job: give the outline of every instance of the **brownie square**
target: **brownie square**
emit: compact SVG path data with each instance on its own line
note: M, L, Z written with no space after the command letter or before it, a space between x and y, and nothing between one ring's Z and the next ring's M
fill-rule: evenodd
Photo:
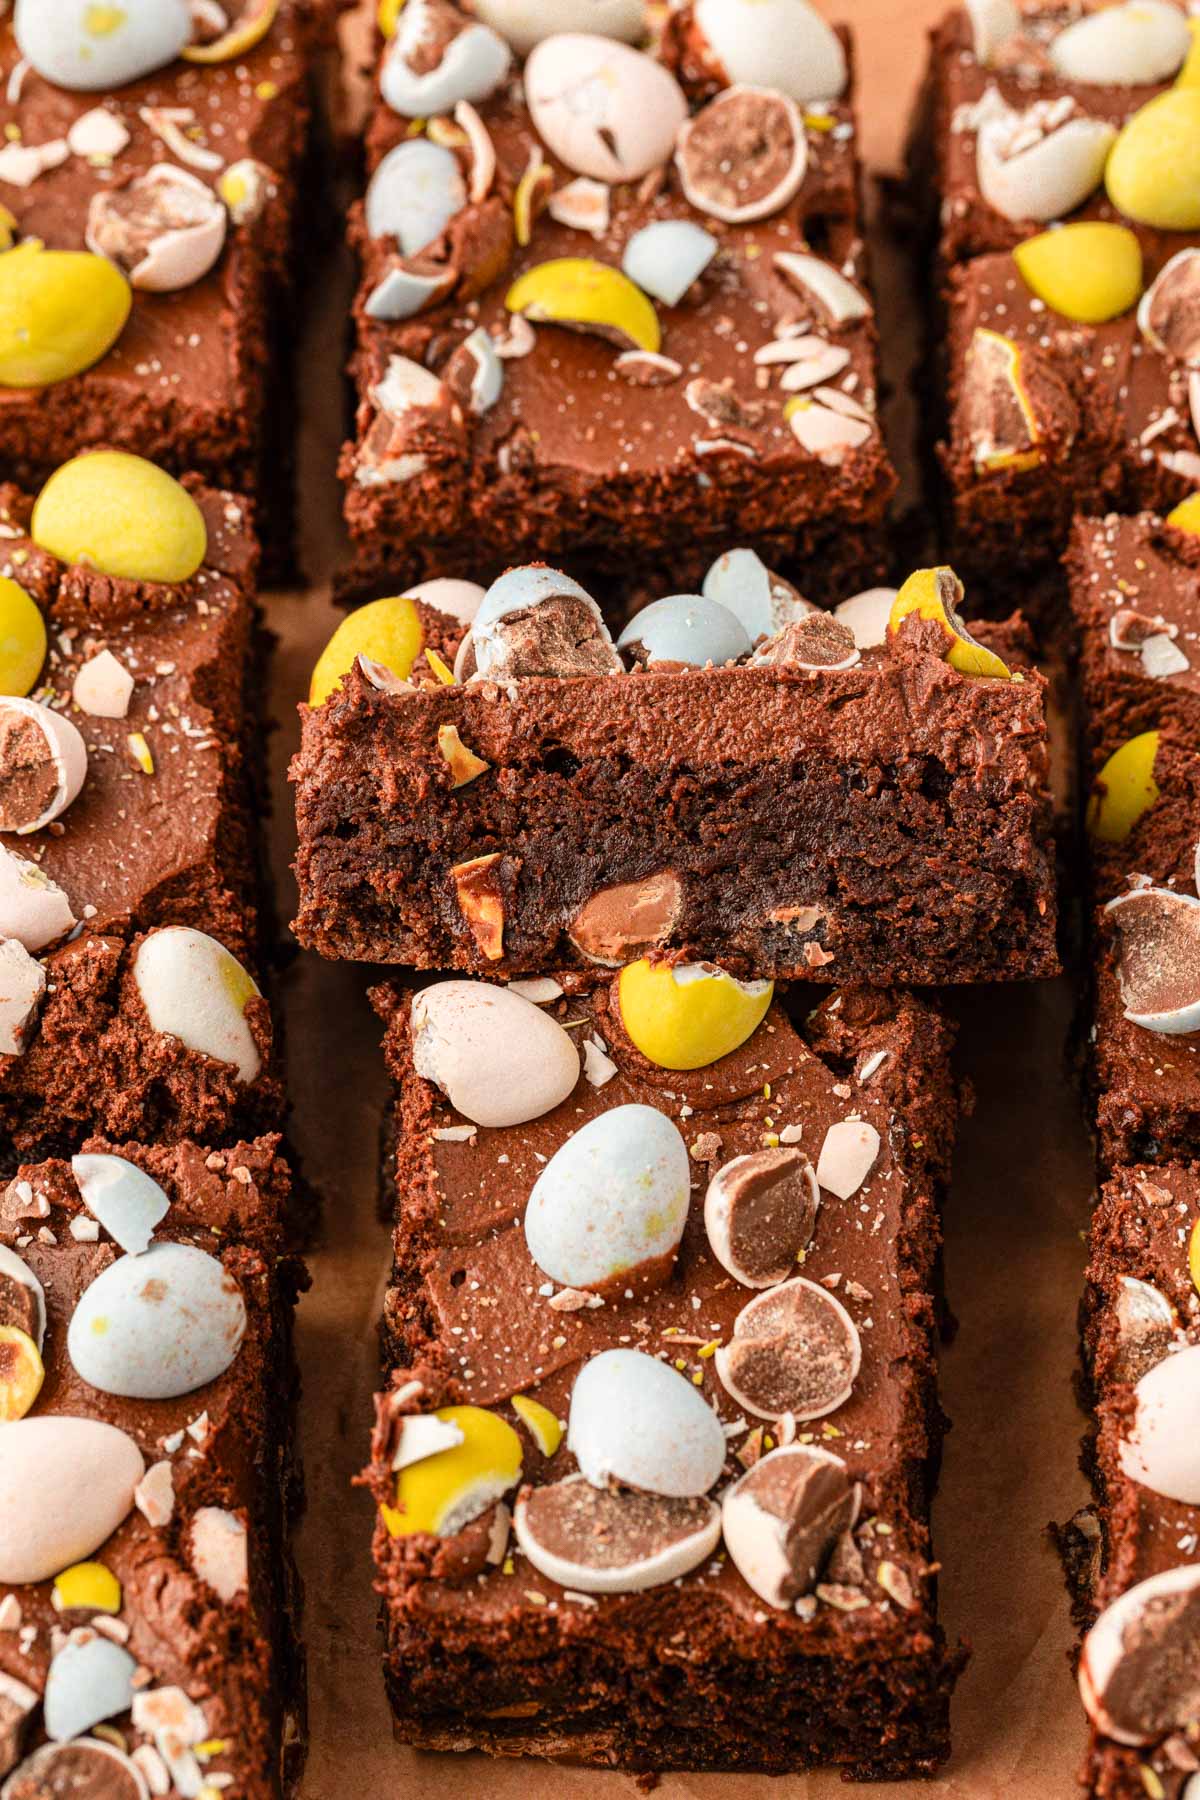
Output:
M216 264L198 279L169 293L133 287L131 314L116 342L91 368L44 388L0 390L0 459L6 475L32 488L74 452L100 443L135 452L179 472L197 471L212 484L252 494L280 495L291 461L280 389L288 342L298 178L309 122L309 35L321 22L316 9L285 0L264 40L243 54L210 66L180 61L109 93L69 91L20 66L11 17L0 23L0 81L7 84L8 159L20 149L45 151L37 173L0 165L3 196L19 240L40 239L49 250L82 250L94 196L120 192L155 166L169 164L220 192L228 170L236 171L226 239Z
M927 1519L942 1424L936 1393L938 1202L955 1127L946 1024L932 1008L903 994L840 990L812 1012L813 989L777 1001L742 1047L689 1074L654 1066L634 1047L623 1026L617 984L576 993L544 980L530 986L576 1043L586 1068L564 1100L523 1126L473 1127L417 1069L428 1065L423 1034L413 1050L409 996L388 987L375 996L388 1021L387 1054L398 1088L395 1267L383 1328L393 1385L381 1401L369 1482L382 1507L374 1542L385 1642L385 1672L401 1738L419 1745L560 1757L647 1773L670 1768L793 1771L832 1761L856 1777L931 1773L946 1754L947 1700L960 1663L937 1627ZM508 1540L507 1510L492 1505L448 1537L403 1532L393 1465L414 1417L455 1399L517 1421L516 1393L565 1421L579 1374L613 1346L634 1346L675 1368L718 1414L727 1444L722 1485L778 1442L831 1449L865 1487L860 1522L813 1592L769 1608L721 1553L666 1584L598 1596L558 1585ZM722 1385L715 1355L751 1293L720 1267L705 1237L705 1182L728 1158L782 1143L819 1154L831 1125L852 1117L879 1131L878 1158L846 1199L822 1192L813 1239L798 1261L807 1279L845 1304L861 1333L864 1360L849 1400L820 1419L753 1422ZM611 1292L603 1305L543 1277L527 1246L521 1222L533 1180L572 1134L633 1103L676 1120L689 1154L691 1195L677 1261L660 1286ZM570 1474L574 1456L518 1426L525 1484L518 1506ZM501 1089L525 1060L523 1032L508 1031L475 1057L473 1072Z
M293 765L299 827L300 941L328 956L507 975L626 962L656 948L753 974L818 980L929 983L1045 976L1057 967L1043 678L1027 668L1016 681L968 679L931 650L913 649L905 644L865 649L853 667L754 666L639 668L627 673L381 686L360 664L322 707L303 710L302 748ZM487 766L460 782L462 750Z
M535 131L515 63L509 80L476 108L497 163L485 197L467 203L420 256L398 259L393 235L371 238L362 205L351 210L351 239L362 266L351 371L357 398L355 433L341 460L355 559L342 584L348 594L382 593L425 573L472 574L539 558L619 578L643 568L684 591L733 533L776 562L804 561L818 600L868 586L882 568L881 524L896 482L875 418L878 385L877 342L860 233L853 114L848 96L807 108L803 131L807 165L797 193L767 217L727 223L689 203L670 159L645 180L599 184L585 219L571 210L581 183ZM515 324L505 299L519 277L567 257L619 269L633 233L666 220L699 225L717 240L714 259L677 303L656 302L663 361L619 354L633 344L548 323ZM837 369L804 397L854 413L843 441L805 448L785 411L784 364L754 360L775 341L796 334L823 340ZM399 273L450 283L451 296L399 321L382 318L384 282ZM787 256L814 255L858 292L844 317L786 275ZM693 113L726 84L688 72L687 9L659 55L678 72ZM420 129L379 100L366 136L368 173ZM478 330L502 349L497 396L485 401L469 393L473 353L463 343ZM513 208L540 156L555 191L518 243ZM772 127L747 120L738 157L753 160ZM472 152L456 148L464 177L475 174ZM437 143L454 143L456 126L443 118Z
M106 1278L107 1339L138 1327L133 1294L113 1295L114 1270L138 1267L90 1210L70 1163L25 1164L0 1198L4 1318L31 1326L31 1280L44 1296L44 1381L25 1416L5 1425L7 1467L32 1454L26 1431L69 1419L108 1429L106 1453L97 1460L93 1441L84 1457L92 1492L69 1482L19 1492L0 1474L5 1503L4 1564L44 1568L59 1558L74 1566L87 1533L77 1514L100 1497L117 1523L99 1542L93 1525L86 1555L119 1583L108 1600L91 1584L78 1605L52 1578L0 1582L0 1774L19 1766L17 1795L48 1793L47 1724L58 1736L87 1692L81 1672L68 1673L72 1659L114 1644L131 1662L133 1702L101 1714L96 1734L131 1758L152 1792L233 1791L249 1800L277 1800L296 1774L303 1735L302 1659L296 1636L297 1588L286 1547L286 1526L299 1489L289 1430L295 1379L290 1321L302 1271L284 1253L290 1179L274 1138L213 1151L188 1143L170 1150L97 1141L88 1144L89 1155L120 1155L160 1186L163 1212L150 1254L183 1246L218 1263L225 1308L240 1300L245 1332L226 1367L183 1394L145 1397L145 1389L169 1387L144 1360L131 1363L142 1397L102 1389L78 1371L79 1345L67 1330L93 1282ZM75 1744L58 1749L54 1780L83 1779L74 1757L104 1786L77 1726ZM145 1271L168 1287L164 1305L185 1291L179 1265ZM202 1309L181 1326L174 1352L186 1355L206 1319ZM196 1374L212 1370L225 1357L195 1364ZM49 1680L53 1696L50 1720L42 1713ZM113 1380L83 1357L88 1375Z
M1134 1385L1163 1363L1200 1343L1200 1301L1188 1267L1189 1238L1200 1214L1200 1172L1195 1164L1172 1162L1166 1166L1122 1168L1105 1184L1092 1222L1087 1281L1081 1312L1085 1374L1096 1416L1084 1460L1093 1479L1101 1536L1092 1611L1100 1612L1137 1584L1164 1571L1196 1561L1200 1532L1200 1507L1170 1498L1132 1477L1121 1458L1137 1414ZM1184 1730L1152 1732L1146 1745L1132 1748L1093 1728L1082 1778L1087 1794L1110 1800L1156 1791L1173 1798L1184 1793L1195 1759ZM1168 1639L1157 1650L1149 1648L1144 1665L1147 1692L1158 1696L1169 1690L1172 1653Z

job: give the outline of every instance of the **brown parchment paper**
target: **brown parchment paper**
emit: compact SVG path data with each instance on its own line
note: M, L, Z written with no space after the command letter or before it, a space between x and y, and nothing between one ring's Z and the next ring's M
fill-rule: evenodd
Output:
M1082 1421L1074 1403L1075 1325L1091 1179L1087 1146L1063 1059L1073 997L1066 981L1036 989L975 989L950 1000L962 1027L958 1067L978 1093L975 1114L964 1121L946 1224L947 1295L961 1325L943 1360L943 1399L953 1422L934 1519L945 1627L974 1648L954 1706L954 1757L936 1782L890 1787L892 1795L1051 1800L1072 1795L1085 1734L1067 1662L1071 1633L1060 1570L1044 1530L1087 1498L1076 1460ZM310 1260L315 1283L299 1309L298 1344L304 1390L299 1419L309 1501L296 1546L305 1587L312 1740L303 1800L387 1800L393 1797L608 1800L636 1791L628 1777L524 1762L419 1754L393 1743L380 1675L370 1557L371 1505L350 1481L365 1460L376 1374L376 1325L390 1249L375 1209L378 1128L386 1093L376 1025L365 998L370 972L298 955L283 977L296 1143L326 1207L321 1240ZM311 272L317 290L298 368L303 405L301 526L310 591L268 596L268 618L279 639L271 681L275 798L272 845L281 917L291 917L293 828L284 771L297 737L294 708L335 619L327 583L343 552L334 466L343 422L339 371L351 277L345 264ZM895 170L937 0L844 0L838 10L858 31L862 144L874 172ZM910 276L883 237L874 246L876 286L891 384L888 428L894 454L903 461L915 410L905 391L915 338ZM669 1800L764 1800L783 1791L793 1800L822 1800L844 1790L833 1773L777 1782L744 1776L666 1777L659 1791Z

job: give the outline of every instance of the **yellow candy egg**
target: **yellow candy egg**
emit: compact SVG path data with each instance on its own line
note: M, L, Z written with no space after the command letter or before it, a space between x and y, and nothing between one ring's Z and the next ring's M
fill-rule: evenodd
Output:
M774 984L768 981L740 982L713 964L696 964L673 967L642 960L626 966L619 976L618 993L621 1018L629 1038L643 1055L660 1067L683 1071L706 1067L739 1047L758 1027L770 1006Z
M132 303L132 292L123 274L107 259L87 252L46 250L37 240L27 240L0 257L0 387L33 388L46 387L85 370L104 356L123 331Z
M1130 310L1142 292L1142 251L1134 234L1127 227L1110 223L1084 221L1068 224L1040 234L1017 246L1013 254L1018 269L1030 291L1062 316L1080 323L1099 324Z
M37 1345L24 1331L14 1326L0 1326L0 1422L11 1422L23 1418L34 1404L44 1379L44 1367Z
M349 614L338 626L314 668L308 704L319 707L339 687L360 654L384 666L399 679L407 679L425 641L417 604L409 597L395 596L374 601Z
M104 1564L97 1562L80 1562L64 1570L55 1578L54 1587L59 1606L64 1610L84 1610L112 1614L120 1613L123 1592L119 1580Z
M1150 731L1138 735L1121 745L1106 761L1099 773L1088 809L1087 828L1090 835L1104 843L1120 843L1128 838L1141 818L1158 800L1160 791L1154 779L1154 769L1159 743L1159 732Z
M543 1404L524 1395L517 1394L512 1397L512 1405L519 1418L529 1431L542 1454L548 1458L553 1456L560 1445L563 1433L562 1427L556 1416Z
M538 322L556 323L608 338L624 350L637 349L656 354L661 346L661 332L655 308L642 292L620 269L586 258L562 258L540 264L519 277L505 297L508 309Z
M23 697L28 695L35 685L44 663L47 651L47 633L41 611L29 594L10 578L0 576L0 695Z
M942 630L946 644L945 660L962 674L977 678L1011 679L1010 671L1000 658L973 638L966 630L956 610L965 590L953 570L945 565L916 571L903 583L892 604L887 627L888 637L895 636L901 629L904 620L912 615L936 622Z
M122 452L94 452L74 458L50 478L35 503L31 530L35 543L66 563L83 563L111 577L176 584L190 578L201 567L207 548L207 532L202 513L193 498L176 480L152 463Z
M462 1529L520 1481L523 1463L521 1444L516 1429L495 1413L468 1404L440 1408L435 1417L458 1428L463 1440L455 1446L424 1457L401 1469L396 1479L396 1506L380 1508L387 1528L392 1536L426 1533L447 1537Z
M1194 535L1200 535L1200 492L1190 495L1176 506L1167 516L1165 522L1176 529Z
M1117 209L1129 217L1158 229L1188 231L1200 228L1200 87L1180 85L1158 96L1137 111L1120 132L1107 163L1105 180L1108 196Z

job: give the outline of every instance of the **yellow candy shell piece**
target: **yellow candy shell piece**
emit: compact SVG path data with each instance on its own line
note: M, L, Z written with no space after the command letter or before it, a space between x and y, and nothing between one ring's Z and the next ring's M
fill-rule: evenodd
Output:
M44 1379L44 1367L37 1345L24 1331L14 1326L0 1326L0 1423L12 1422L23 1418L34 1404Z
M123 1592L119 1580L104 1564L97 1562L83 1562L71 1566L55 1577L54 1587L60 1606L65 1610L84 1610L114 1614L120 1613Z
M395 35L400 14L406 0L379 0L377 11L377 21L379 30L384 37L389 39Z
M983 327L977 327L972 338L971 354L985 382L1006 382L1020 414L1033 447L1026 450L996 451L984 458L980 466L994 472L1005 470L1020 472L1036 467L1042 459L1042 453L1036 446L1041 436L1032 404L1021 380L1021 350L1015 342L1001 334Z
M410 597L394 596L376 600L347 615L335 631L314 667L309 696L309 706L318 707L339 687L360 654L384 666L400 679L407 679L425 640L417 605Z
M653 304L620 269L586 258L561 258L538 265L517 279L506 296L506 307L535 321L557 323L604 335L623 346L656 354L661 346L661 328Z
M438 1410L436 1418L459 1426L464 1442L408 1465L397 1475L396 1506L380 1508L390 1535L394 1536L428 1533L439 1536L452 1535L518 1483L522 1474L523 1457L519 1435L507 1421L491 1411L470 1405L453 1405Z
M1192 41L1187 56L1174 84L1178 87L1200 87L1200 20L1193 18L1188 20Z
M1194 535L1200 535L1200 492L1190 495L1176 506L1167 516L1165 522L1176 529Z
M1101 842L1114 844L1126 841L1142 816L1158 801L1160 791L1154 779L1154 769L1159 743L1159 732L1148 731L1128 740L1111 755L1100 770L1088 808L1087 827L1089 834Z
M1125 225L1084 221L1065 225L1039 234L1014 248L1013 255L1019 272L1030 290L1055 312L1078 323L1102 323L1128 311L1139 298L1143 288L1142 253L1136 236Z
M617 991L623 1026L637 1049L657 1066L680 1071L706 1067L736 1049L751 1036L767 1013L773 993L773 982L742 984L715 967L695 975L696 964L685 970L643 960L627 965L621 972Z
M33 510L32 537L38 545L68 564L82 563L114 578L173 584L187 580L201 567L207 548L207 531L202 513L194 499L171 475L144 459L121 452L96 452L81 455L57 470L42 490Z
M248 53L264 39L274 23L279 9L279 0L256 0L235 26L208 44L187 46L181 52L183 59L205 65L218 64Z
M0 576L0 695L26 697L35 686L46 658L48 643L44 619L40 609L29 594L14 581Z
M103 357L123 331L132 305L132 290L122 273L104 257L81 251L47 251L38 240L28 240L5 252L0 263L0 387L20 389L48 387L83 371Z
M975 678L1011 679L1011 673L1001 659L969 635L956 612L964 589L952 569L945 565L916 571L904 582L892 604L887 628L889 636L896 635L906 617L913 615L935 621L942 629L946 642L945 656L950 665L963 674Z
M1189 1238L1188 1262L1189 1272L1194 1286L1200 1294L1200 1218L1197 1218L1192 1227Z
M561 1424L554 1414L543 1404L524 1395L513 1395L511 1403L518 1416L529 1431L542 1454L548 1458L553 1456L559 1447L563 1433Z
M1176 86L1141 107L1124 126L1111 150L1104 175L1108 196L1117 209L1130 218L1162 230L1192 231L1200 227L1200 86Z

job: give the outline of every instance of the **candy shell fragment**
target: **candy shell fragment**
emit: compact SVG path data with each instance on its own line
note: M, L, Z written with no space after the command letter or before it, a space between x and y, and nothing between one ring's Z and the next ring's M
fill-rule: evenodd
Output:
M722 1526L726 1549L739 1572L756 1595L778 1610L786 1610L815 1587L839 1538L857 1522L860 1493L841 1459L822 1449L794 1444L774 1449L758 1461L725 1492L722 1503Z
M733 1051L753 1035L770 1007L773 991L771 981L740 981L713 964L664 965L641 960L625 967L618 978L619 1009L623 1026L632 1043L649 1061L664 1069L687 1070L707 1067Z
M611 183L636 181L667 161L687 114L687 103L675 77L659 62L628 45L588 33L562 32L537 44L523 69L526 98L535 128L550 152L575 173Z
M720 1508L704 1498L665 1497L655 1494L617 1492L594 1487L578 1474L547 1486L523 1489L518 1499L513 1521L518 1543L534 1569L574 1593L619 1594L642 1592L680 1578L713 1554L721 1537Z
M647 1492L675 1497L700 1497L716 1483L724 1465L727 1444L719 1420L696 1387L666 1363L637 1350L615 1349L597 1354L581 1368L572 1391L567 1444L587 1482L602 1489L615 1482Z
M439 8L435 0L409 0L400 13L380 71L380 90L386 103L398 114L415 119L452 113L458 103L484 101L506 80L512 60L508 44L488 25L472 20L448 7Z
M81 1636L70 1639L51 1661L43 1699L46 1736L59 1743L76 1738L101 1721L128 1711L133 1700L133 1678L138 1666L129 1652L103 1635Z
M16 940L0 940L0 1055L21 1056L27 1049L46 989L47 979L44 968Z
M1200 365L1200 249L1187 248L1172 256L1143 296L1138 308L1137 323L1143 335L1159 351L1193 367Z
M40 1352L43 1345L46 1323L46 1308L44 1291L40 1282L20 1256L5 1245L0 1244L0 1324L18 1327L30 1338Z
M261 993L251 976L223 945L206 934L187 927L166 927L150 933L139 946L134 965L136 984L152 1030L175 1037L188 1049L234 1067L241 1082L251 1083L259 1073L262 1059L246 1016L246 1007Z
M1166 517L1166 523L1175 529L1193 535L1200 535L1200 493L1193 493L1180 502Z
M879 1156L881 1141L879 1133L869 1122L859 1119L846 1119L830 1126L823 1141L816 1169L816 1180L820 1187L843 1200L851 1198L865 1182Z
M657 1289L669 1276L689 1213L690 1169L686 1146L674 1122L654 1107L633 1103L608 1110L582 1125L552 1156L532 1187L523 1223L529 1252L541 1270L563 1286L603 1293Z
M133 288L153 292L173 292L193 285L209 272L221 254L228 226L227 209L204 180L172 164L158 164L124 188L99 191L89 203L86 238L89 250L107 257L125 272Z
M42 489L33 510L31 534L36 544L67 564L84 564L110 577L172 585L186 581L199 570L207 550L207 531L201 510L183 485L154 464L123 452L99 451L82 454L59 468Z
M1123 842L1130 836L1140 819L1159 799L1160 791L1154 779L1154 770L1159 744L1158 731L1148 731L1128 740L1109 756L1095 779L1087 813L1087 833L1101 842L1112 844Z
M774 265L784 277L820 306L832 325L839 326L871 315L871 305L865 294L835 267L808 252L777 252L774 257Z
M518 1416L529 1431L542 1455L549 1458L555 1455L563 1436L562 1426L553 1413L543 1404L524 1395L513 1395L511 1403Z
M155 1228L169 1211L169 1200L161 1186L143 1170L125 1158L111 1153L90 1153L73 1156L71 1167L84 1204L124 1252L135 1256L148 1248Z
M1200 88L1177 87L1153 98L1130 118L1119 135L1108 160L1106 175L1107 195L1119 212L1141 223L1165 230L1193 231L1200 227Z
M661 330L652 304L622 271L589 259L563 258L538 265L519 277L506 294L506 308L536 322L554 323L603 337L622 348L657 353L661 342Z
M223 1602L230 1604L248 1588L248 1533L244 1521L223 1507L207 1506L198 1509L192 1519L188 1539L189 1558L197 1575L208 1584Z
M888 623L898 590L890 588L872 588L853 596L835 606L834 617L850 626L858 651L881 647L886 643Z
M1159 1495L1190 1506L1200 1504L1200 1346L1191 1345L1168 1355L1139 1379L1135 1389L1136 1412L1130 1432L1120 1443L1120 1466L1127 1477Z
M1114 223L1083 221L1070 223L1024 241L1012 251L1016 266L1030 291L1061 316L1080 323L1099 324L1125 313L1138 301L1142 291L1142 250L1130 228Z
M778 1147L734 1157L713 1176L706 1191L704 1214L709 1245L720 1264L743 1285L764 1289L788 1278L811 1241L820 1200L816 1176L806 1156L795 1147Z
M462 1434L462 1442L403 1468L397 1476L395 1507L384 1506L380 1509L387 1529L393 1537L427 1533L442 1537L453 1536L495 1504L520 1481L523 1461L520 1439L513 1427L495 1413L468 1404L439 1408L437 1419L456 1425Z
M98 363L121 335L132 307L131 288L121 273L108 260L85 251L46 250L38 240L30 239L4 252L0 290L0 388L42 388L64 380Z
M1065 81L1106 86L1120 85L1135 86L1148 85L1169 80L1180 68L1190 48L1189 26L1181 8L1164 0L1125 0L1074 20L1051 38L1047 53L1052 66Z
M1103 1611L1083 1641L1078 1677L1082 1701L1096 1730L1119 1743L1134 1746L1151 1743L1188 1726L1200 1713L1200 1564L1190 1563L1166 1569L1132 1586Z
M767 1289L748 1302L735 1321L733 1338L714 1353L717 1373L733 1400L757 1417L775 1419L789 1411L799 1422L821 1417L837 1409L849 1398L861 1364L862 1351L858 1331L846 1309L825 1289L801 1276Z
M83 1610L114 1615L120 1612L122 1601L121 1583L108 1567L101 1562L87 1561L72 1565L55 1577L54 1590L59 1609L65 1611Z
M144 1473L143 1459L132 1439L125 1432L97 1420L58 1415L29 1417L4 1425L4 1456L0 1460L0 1582L16 1585L49 1579L73 1563L87 1559L113 1533L132 1508L134 1489ZM31 1508L29 1495L39 1495L41 1504Z
M635 232L627 243L622 262L623 270L641 289L666 305L675 306L704 272L718 250L717 240L706 230L689 220L657 220Z
M726 223L748 223L778 213L799 192L807 172L808 150L803 118L794 100L763 87L735 86L723 91L680 127L674 156L682 190L690 203L704 213Z
M1134 1385L1170 1353L1176 1341L1177 1319L1170 1301L1152 1284L1130 1276L1122 1276L1119 1283L1116 1305L1119 1345L1114 1371L1115 1378Z
M22 1419L32 1408L44 1380L44 1368L38 1346L26 1332L15 1326L0 1325L0 1424Z
M1021 15L1013 0L966 0L966 11L972 28L973 50L976 61L985 68L992 64L998 51L1020 31Z
M360 655L382 665L401 681L407 680L425 642L422 624L413 596L393 596L376 600L349 613L336 629L314 667L307 704L314 708L322 705L339 689Z
M962 584L949 566L914 571L904 582L893 603L888 624L888 638L901 637L909 617L933 622L941 628L946 647L943 653L949 664L963 674L975 678L1011 679L1010 672L1002 661L967 632L958 611L964 592Z
M1037 466L1042 459L1041 428L1026 382L1026 353L1015 341L987 328L977 327L972 334L966 357L962 395L963 422L976 469L987 472L1020 472Z
M2 1800L20 1800L23 1794L76 1795L82 1800L93 1793L105 1800L150 1800L150 1791L140 1770L129 1757L113 1745L94 1737L82 1737L63 1744L45 1743L16 1768L2 1791Z
M72 686L72 698L77 708L92 717L121 718L126 716L135 685L133 677L110 651L103 650L81 665Z
M848 67L841 41L833 30L807 0L696 0L693 22L709 53L728 81L775 89L799 103L836 100L844 92Z
M251 0L235 26L208 43L187 45L180 53L184 59L198 64L213 65L232 60L249 52L265 39L276 19L279 9L279 0Z
M740 548L726 552L711 565L704 578L702 589L704 596L728 609L741 624L750 642L773 634L814 610L790 583L767 568L755 552L749 549Z
M1175 890L1140 887L1111 901L1105 909L1117 926L1120 937L1119 983L1126 1017L1141 1028L1170 1036L1183 1035L1200 1029L1200 900Z

